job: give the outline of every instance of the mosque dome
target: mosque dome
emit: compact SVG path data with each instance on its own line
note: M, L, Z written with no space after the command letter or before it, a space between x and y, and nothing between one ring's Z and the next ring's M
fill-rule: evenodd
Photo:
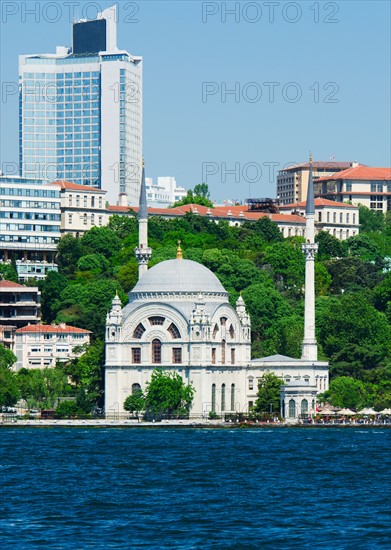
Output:
M213 272L203 265L192 260L180 259L172 259L160 263L149 269L141 278L133 289L129 296L144 293L173 293L218 294L228 295L222 284Z

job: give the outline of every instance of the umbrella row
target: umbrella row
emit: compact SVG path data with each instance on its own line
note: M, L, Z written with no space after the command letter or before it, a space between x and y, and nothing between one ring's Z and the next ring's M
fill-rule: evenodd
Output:
M317 414L326 416L339 415L347 416L360 415L391 415L391 408L386 408L379 412L378 412L371 408L365 408L357 412L352 411L348 408L344 408L337 412L330 409L325 409Z

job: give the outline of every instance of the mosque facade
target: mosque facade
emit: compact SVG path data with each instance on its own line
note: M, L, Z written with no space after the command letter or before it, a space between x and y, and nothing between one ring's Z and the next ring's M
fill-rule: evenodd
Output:
M296 421L299 416L315 413L316 408L316 395L328 389L328 364L317 360L317 346L315 338L314 289L314 260L317 246L314 241L313 185L307 198L307 241L303 248L306 259L305 330L301 360L280 355L251 360L251 320L241 296L234 307L230 305L228 294L218 279L208 268L194 261L183 259L179 243L177 258L162 262L148 269L151 250L148 246L148 215L146 201L145 177L143 168L139 214L139 244L135 251L139 264L139 281L129 294L129 302L123 309L118 296L114 298L106 323L105 408L106 416L125 416L124 400L137 390L144 390L155 368L178 372L186 384L192 384L195 391L190 413L193 418L206 418L212 410L216 414L245 413L256 403L259 379L267 372L273 372L284 381L281 391L281 413L289 421Z

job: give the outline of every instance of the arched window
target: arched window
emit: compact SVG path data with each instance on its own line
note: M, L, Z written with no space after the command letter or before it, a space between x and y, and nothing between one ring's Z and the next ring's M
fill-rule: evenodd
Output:
M136 393L137 392L141 391L141 388L140 384L136 383L135 383L133 384L132 385L132 395Z
M296 405L294 400L292 399L290 399L289 404L289 417L291 418L295 418L296 414Z
M227 318L225 317L221 317L220 320L221 326L225 326L226 324Z
M162 359L161 354L162 356L161 351L162 345L160 340L155 338L152 342L152 363L157 364L161 363Z
M165 320L165 318L161 316L153 316L149 318L149 321L151 325L163 325Z
M216 385L214 384L212 384L212 393L211 397L212 405L212 412L215 412L216 410Z
M235 335L235 333L233 325L231 325L229 331L229 332L231 339L234 339Z
M224 366L226 359L226 341L224 340L222 340L221 349L221 364L223 364Z
M305 414L308 413L308 401L305 399L304 398L301 402L301 414Z
M171 323L167 330L169 330L168 331L173 339L180 339L181 336L179 331L175 324L173 323Z
M235 384L232 384L231 387L231 411L234 411L235 409Z
M139 323L135 329L133 334L133 338L137 339L141 339L146 329L145 328L142 323Z
M225 411L226 405L225 397L225 393L226 385L224 384L222 384L221 389L221 411Z
M218 330L219 330L219 328L217 324L215 324L214 327L212 336L214 340L216 338Z

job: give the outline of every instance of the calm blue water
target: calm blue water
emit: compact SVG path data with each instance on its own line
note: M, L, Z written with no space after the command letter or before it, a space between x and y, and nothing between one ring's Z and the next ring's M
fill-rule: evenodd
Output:
M1 488L0 539L2 549L104 549L108 548L205 549L264 549L321 548L390 549L391 493L391 429L237 429L233 430L149 429L2 428L0 432L0 466Z

